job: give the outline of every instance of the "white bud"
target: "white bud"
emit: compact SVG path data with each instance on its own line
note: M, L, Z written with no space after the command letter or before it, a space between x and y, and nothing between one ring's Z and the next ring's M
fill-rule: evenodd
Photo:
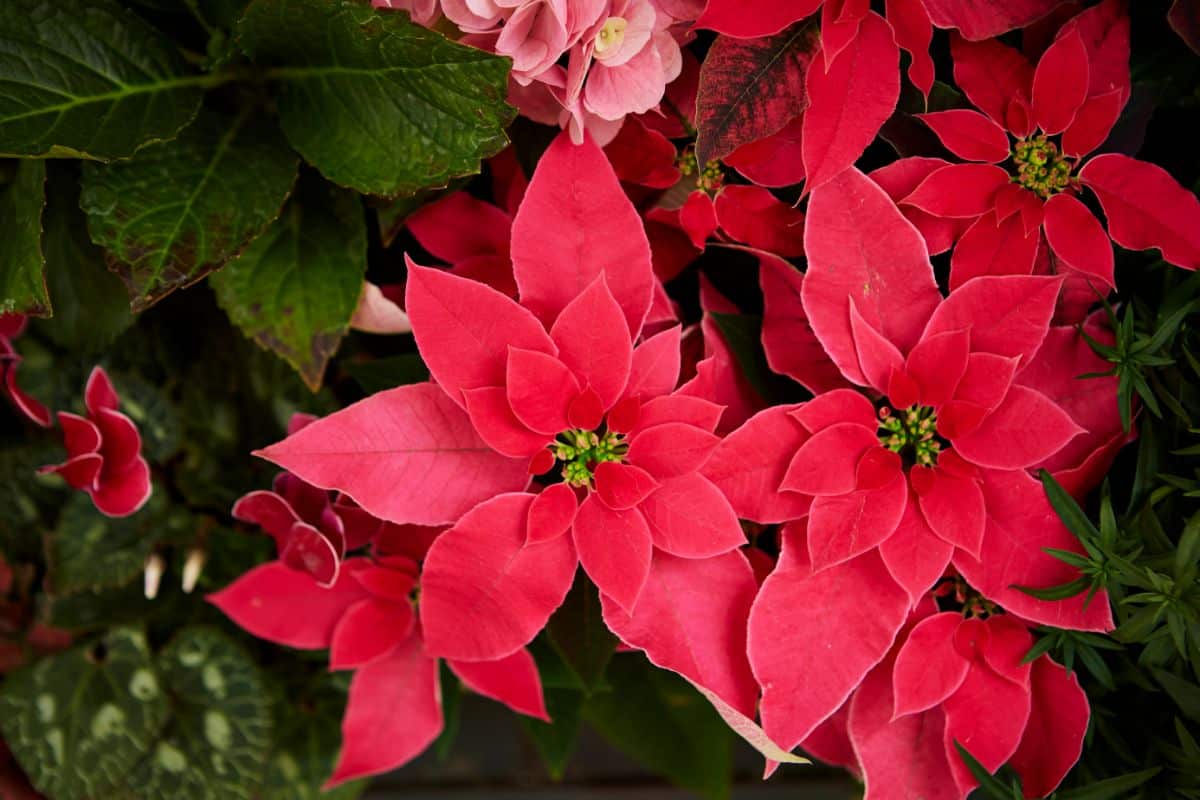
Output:
M147 599L153 600L157 596L162 576L165 570L165 561L159 553L153 553L147 558L144 569L144 594Z
M190 593L194 590L206 561L206 552L198 548L194 548L189 551L183 568L182 581L182 588L185 593Z

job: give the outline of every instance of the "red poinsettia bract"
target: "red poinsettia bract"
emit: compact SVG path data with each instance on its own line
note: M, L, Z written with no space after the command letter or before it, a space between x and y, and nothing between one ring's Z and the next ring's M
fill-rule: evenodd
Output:
M51 426L51 418L49 412L44 405L21 389L17 381L18 367L22 359L11 342L25 330L27 318L19 314L0 314L0 392L4 393L15 408L29 420L43 427Z
M141 508L149 498L152 490L149 465L141 453L141 437L133 421L119 411L120 400L106 372L100 367L95 367L89 377L85 390L86 417L67 412L58 412L57 416L63 431L68 460L60 464L41 467L41 473L58 473L74 488L86 491L99 511L108 516L119 517L131 515Z

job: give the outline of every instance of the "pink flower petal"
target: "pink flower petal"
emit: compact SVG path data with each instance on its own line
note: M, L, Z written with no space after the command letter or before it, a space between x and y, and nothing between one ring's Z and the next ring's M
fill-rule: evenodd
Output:
M601 592L627 611L633 611L643 590L650 570L652 547L651 535L645 519L639 509L614 510L605 505L599 497L591 495L581 504L573 526L575 545L583 568Z
M571 371L561 360L548 354L514 347L509 349L506 382L507 402L516 418L527 428L540 433L554 435L568 428L567 410L570 403L580 392L580 384Z
M819 497L814 500L809 519L808 540L809 554L814 572L841 564L877 546L884 541L898 528L908 502L908 484L902 474L895 474L891 481L875 490L859 490L836 497Z
M968 109L957 109L915 115L931 128L948 150L965 160L998 163L1008 158L1010 149L1008 136L1005 130L980 112Z
M235 519L252 524L257 525L274 538L281 549L285 544L293 524L299 520L297 514L285 500L274 492L260 490L251 492L241 497L232 508L231 513Z
M628 455L629 462L646 470L659 479L669 478L695 471L707 460L720 440L712 433L688 424L672 422L643 429L631 440Z
M596 392L604 408L610 408L621 395L630 374L633 348L630 336L622 324L624 318L622 309L609 289L604 272L564 308L551 329L551 337L559 349L559 356L564 364L573 371L583 385L590 385Z
M903 369L904 358L896 347L884 337L874 326L867 322L859 311L855 298L850 296L850 315L851 331L860 369L869 387L882 391L886 391L894 373Z
M952 293L973 278L989 275L1029 275L1033 273L1039 244L1039 233L1037 229L1027 230L1021 215L1014 212L998 222L995 214L988 213L981 216L966 230L955 247L951 262L950 285Z
M996 192L1009 184L1009 174L999 167L989 164L968 163L947 165L929 174L901 203L940 217L959 218L973 218L994 209Z
M1044 340L1054 311L1061 279L1054 277L1030 276L985 276L971 280L952 293L934 312L925 331L924 336L970 327L972 353L981 352L1020 358L1026 364Z
M681 361L681 328L675 325L645 340L633 350L629 379L624 391L625 396L641 398L643 402L651 398L669 394L678 384Z
M575 490L566 484L560 483L549 486L533 498L529 508L527 523L526 545L532 545L558 538L567 532L573 523L578 509L578 503Z
M553 438L552 434L539 433L528 428L516 417L508 400L505 389L501 387L483 387L463 391L467 411L472 424L479 435L491 448L501 454L517 459L528 458L546 447Z
M621 511L634 508L660 487L660 483L649 472L633 464L610 462L603 462L594 469L594 478L598 496L610 509Z
M1088 54L1081 35L1076 28L1056 40L1041 57L1035 72L1032 87L1032 99L1035 118L1040 128L1048 135L1058 134L1065 130L1075 118L1076 113L1087 97L1089 82Z
M664 480L661 487L647 497L640 506L650 529L655 546L673 555L685 558L709 558L745 545L746 538L730 502L711 481L695 472Z
M944 573L950 561L954 547L936 536L920 512L918 499L910 492L909 500L900 523L895 532L880 544L878 550L890 574L906 591L913 606L929 591Z
M379 286L368 281L364 285L358 304L350 321L350 328L368 333L379 334L399 334L410 333L412 329L408 316L401 307L386 296Z
M301 521L296 521L291 527L282 542L279 554L279 559L293 569L306 573L322 587L332 586L337 581L342 554L334 544L314 527Z
M635 434L650 427L669 422L683 422L712 432L716 429L724 407L704 399L675 393L671 395L654 398L642 405L637 428L630 434Z
M959 454L972 463L997 469L1019 469L1032 467L1052 455L1083 430L1073 422L1069 416L1045 396L1024 386L1014 385L996 410L989 414L974 431L954 439L953 444Z
M411 635L416 620L411 604L390 602L372 597L350 606L335 628L331 645L330 660L330 669L335 670L359 668L378 660L392 652Z
M90 373L85 389L85 403L89 416L95 417L101 409L116 410L119 406L119 398L107 373L102 367L96 365Z
M1030 713L1030 692L1006 680L977 662L969 671L965 680L956 692L942 704L946 717L945 748L958 788L964 792L977 783L958 754L955 741L966 749L990 772L994 772L1010 758L1016 750Z
M919 386L920 404L938 407L953 397L957 386L967 368L970 343L970 335L967 329L955 331L948 331L923 338L911 351L905 365L905 371Z
M1048 796L1056 788L1080 756L1090 714L1087 697L1080 686L1077 675L1066 670L1045 655L1032 663L1031 690L1032 694L1031 713L1019 746L1009 763L1021 775L1023 788L1030 796Z
M767 253L757 253L759 260L759 278L764 300L762 343L769 367L774 371L790 377L816 394L848 385L836 365L832 362L813 332L801 301L804 274L782 259Z
M804 442L791 460L780 488L793 492L816 496L842 495L855 490L858 462L869 449L880 447L875 430L855 423L838 423L821 430Z
M801 517L807 513L811 500L805 496L779 490L792 456L807 438L807 432L787 413L795 406L776 406L760 412L735 431L723 439L702 469L702 473L716 485L727 498L738 516L766 524L777 523Z
M540 677L534 660L526 649L520 649L511 655L495 661L447 661L447 665L468 688L477 693L502 703L514 711L546 722L550 721L545 705Z
M910 477L919 499L920 509L931 530L944 541L978 557L984 534L986 521L986 511L983 493L977 481L971 478L956 476L941 468L914 467Z
M893 718L921 712L935 707L952 695L963 683L972 664L954 648L954 637L963 619L961 614L954 612L944 612L925 618L911 630L898 652L892 675L895 706Z

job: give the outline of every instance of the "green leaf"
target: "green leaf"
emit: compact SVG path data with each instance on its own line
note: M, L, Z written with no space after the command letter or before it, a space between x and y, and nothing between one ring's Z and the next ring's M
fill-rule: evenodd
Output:
M1109 800L1128 796L1128 791L1145 783L1161 771L1160 767L1152 768L1099 781L1083 787L1057 793L1055 797L1059 800Z
M118 628L101 639L46 658L8 677L0 694L0 731L21 765L39 791L58 800L112 797L138 761L151 749L168 717L168 699L160 684L144 634L134 629Z
M672 673L654 668L641 656L623 654L609 664L608 677L613 691L595 694L588 699L584 711L585 719L613 745L649 768L664 775L676 784L713 800L729 797L732 775L731 738L729 730L710 704L684 680Z
M86 219L79 207L78 171L70 162L48 161L47 203L43 218L44 234L41 245L46 264L46 278L54 308L54 317L40 326L60 346L85 355L103 350L133 322L126 293L119 278L107 270L102 250L92 243L87 233Z
M589 694L603 686L606 668L615 650L618 640L608 629L602 618L598 591L580 570L562 605L549 620L547 631L552 645L568 666L572 668Z
M168 38L111 0L5 0L0 18L0 155L74 157L104 160L127 157L149 142L171 138L196 115L204 87L222 82L222 76L188 74L183 59Z
M250 338L288 361L314 391L319 388L327 363L337 349L347 329L363 288L366 265L366 239L364 213L358 198L353 193L333 187L311 175L305 177L280 218L236 260L210 281L230 319Z
M45 262L41 250L45 171L45 163L35 160L23 160L17 163L14 180L8 183L0 183L0 314L13 312L47 317L51 312L44 273ZM0 72L0 86L4 85Z
M106 165L88 164L84 166L81 202L93 241L105 248L110 263L126 283L135 312L150 306L175 289L186 286L228 263L277 217L296 176L297 161L273 123L244 114L236 118L206 111L176 140L148 147L130 161Z
M1200 722L1200 686L1163 669L1153 669L1152 672L1155 678L1179 708L1183 715L1196 722Z
M1077 538L1091 542L1100 538L1100 533L1072 497L1062 487L1047 470L1041 470L1039 474L1046 495L1051 505L1064 524Z
M424 364L419 355L414 353L369 360L344 363L342 365L346 372L357 382L364 392L371 394L402 385L422 382L429 379L428 369Z
M562 779L568 762L575 749L581 723L581 716L585 695L580 690L544 686L543 692L547 710L552 722L548 723L524 716L519 717L520 724L533 740L536 749L551 778L557 781Z
M148 382L135 373L113 370L110 375L121 401L120 410L132 419L137 426L142 438L144 456L152 462L165 462L177 452L180 446L182 425L179 413L163 389Z
M147 506L134 515L123 518L111 518L97 511L88 496L82 493L72 493L54 531L47 535L46 550L48 565L48 579L56 594L68 594L81 591L123 586L141 575L148 556L162 532L163 511L167 503L160 491L153 493Z
M266 74L282 83L277 103L284 132L299 153L335 183L367 193L391 196L444 185L453 177L479 172L481 160L500 151L508 143L503 131L515 113L505 102L509 60L449 41L437 33L412 24L405 15L374 11L365 0L254 0L238 27L238 43L257 63L271 67Z
M1011 794L1006 786L991 773L958 741L954 741L954 745L965 765L979 784L979 790L984 792L987 797L996 800L1009 800Z
M260 797L264 800L351 800L361 794L368 783L364 780L348 782L325 792L321 788L333 771L341 743L340 722L346 702L346 690L337 685L337 676L321 676L315 685L298 695L287 693L276 705L274 746L268 762Z
M195 626L183 629L159 655L158 669L173 701L173 713L165 731L146 758L127 779L140 800L224 800L228 798L253 798L263 776L270 742L271 714L268 697L256 663L224 634L213 628Z

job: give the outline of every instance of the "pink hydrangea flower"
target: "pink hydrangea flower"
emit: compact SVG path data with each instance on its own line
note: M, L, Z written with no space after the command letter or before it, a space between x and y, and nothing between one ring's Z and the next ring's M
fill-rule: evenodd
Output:
M63 431L68 460L60 464L41 467L40 473L58 473L74 488L86 491L99 511L108 516L121 517L133 514L147 502L152 490L149 465L141 453L141 437L134 423L119 411L120 400L106 372L97 366L90 374L85 391L86 417L66 412L58 412L57 416Z

